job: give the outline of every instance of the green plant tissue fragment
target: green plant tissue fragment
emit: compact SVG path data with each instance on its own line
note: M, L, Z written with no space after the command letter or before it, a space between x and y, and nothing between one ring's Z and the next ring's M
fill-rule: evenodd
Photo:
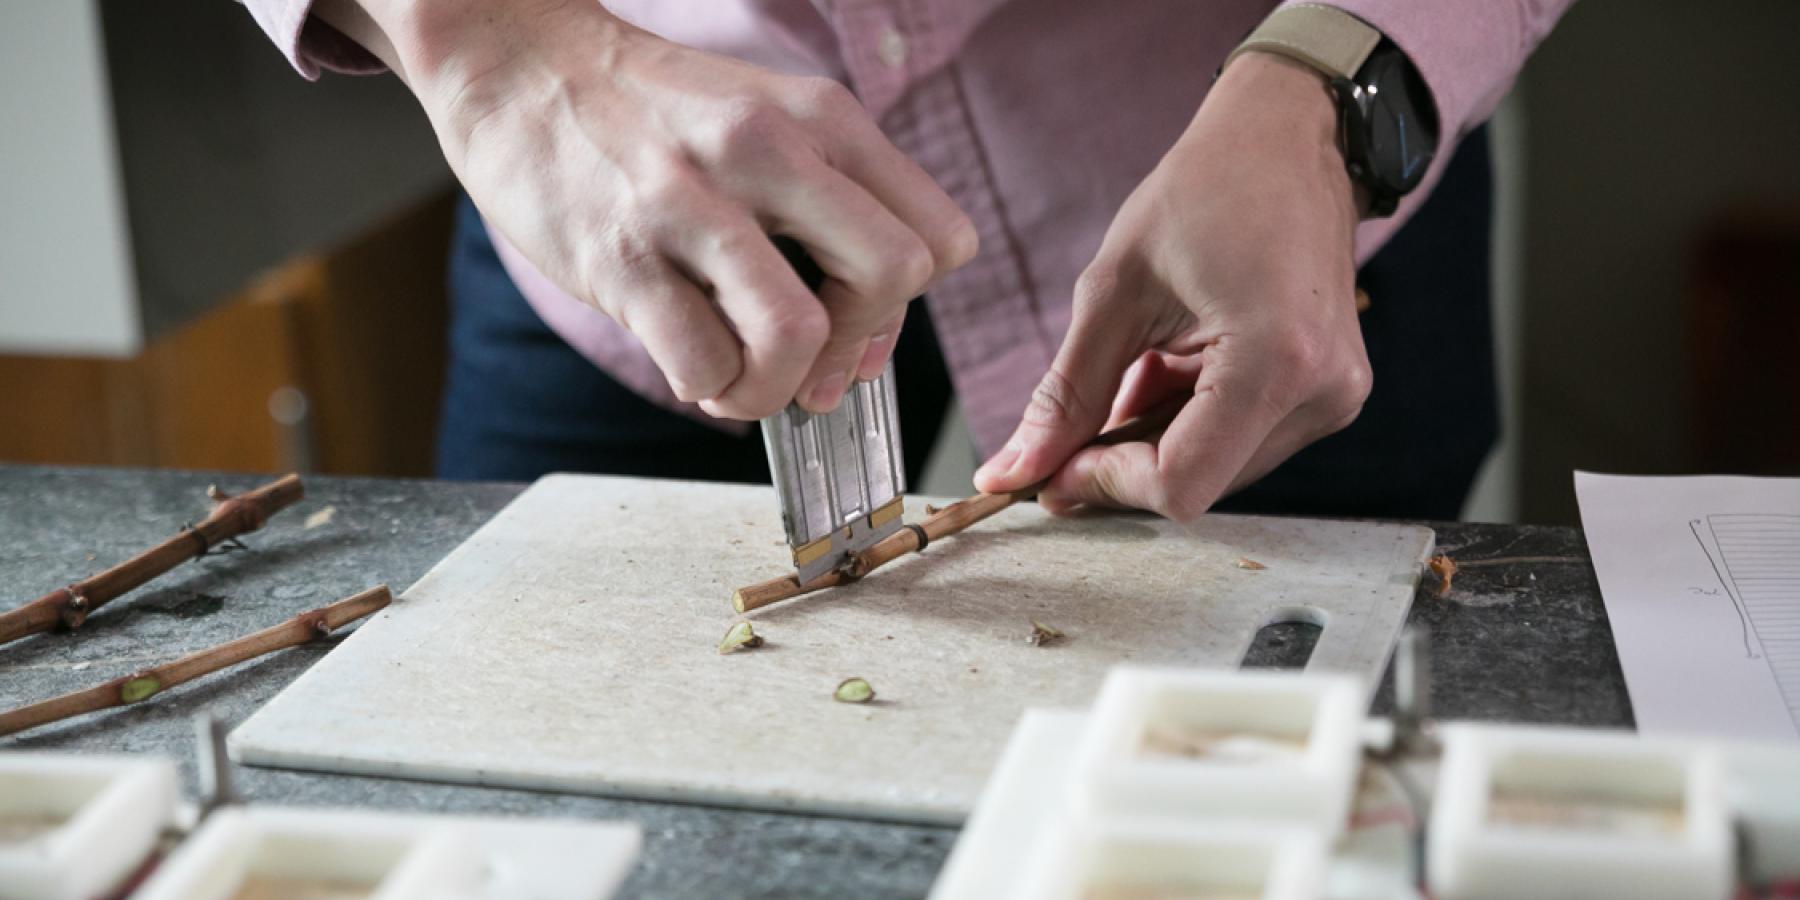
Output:
M160 681L154 677L146 676L127 681L122 687L120 693L121 699L126 703L135 703L145 699L157 693L161 687Z
M733 624L719 644L718 652L722 654L730 653L740 649L753 649L760 646L763 642L762 638L754 633L750 622L744 621Z
M841 682L834 694L834 699L840 702L851 703L867 703L875 697L875 692L871 685L864 678L854 677Z

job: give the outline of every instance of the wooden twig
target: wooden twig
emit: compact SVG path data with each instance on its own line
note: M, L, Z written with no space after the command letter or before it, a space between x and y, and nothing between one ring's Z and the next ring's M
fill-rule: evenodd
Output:
M216 503L208 517L132 558L95 575L56 590L15 609L0 614L0 644L58 627L77 629L93 611L184 562L247 533L260 529L271 515L299 501L303 495L303 486L298 475L290 474L248 492L229 497L212 488L208 494Z
M859 553L852 554L846 564L803 584L792 574L736 589L732 596L733 607L739 614L807 593L854 582L875 569L909 553L918 552L937 540L960 532L1019 501L1033 498L1048 484L1048 479L1009 493L981 493L934 511L918 524L906 526ZM1191 396L1185 393L1165 401L1147 412L1095 438L1088 446L1108 446L1143 440L1165 429Z
M228 667L285 648L307 643L383 608L392 601L387 586L378 586L337 602L298 615L282 624L85 689L0 713L0 737L90 712L142 702L172 687Z
M1495 566L1534 564L1577 564L1590 562L1586 557L1574 556L1542 555L1538 556L1512 556L1470 560L1464 559L1456 561L1458 569Z

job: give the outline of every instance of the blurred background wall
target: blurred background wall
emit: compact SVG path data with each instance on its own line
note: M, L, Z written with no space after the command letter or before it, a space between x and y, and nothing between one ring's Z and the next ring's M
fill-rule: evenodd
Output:
M220 0L170 4L104 0L14 0L0 6L0 113L0 341L0 460L260 469L297 468L368 474L426 474L443 358L443 267L451 177L423 115L397 79L329 77L313 84L296 75L239 4Z
M1743 471L1800 473L1800 449L1791 444L1739 457L1700 431L1713 410L1756 425L1738 443L1800 417L1800 388L1793 353L1753 347L1754 334L1784 334L1781 345L1800 339L1800 288L1772 256L1800 257L1800 4L1787 0L1726 0L1701 4L1659 0L1590 0L1576 5L1530 63L1517 89L1524 120L1523 365L1521 515L1528 521L1573 521L1575 510L1569 472L1573 468L1650 473L1698 471L1726 464ZM1728 378L1729 391L1702 392L1691 326L1700 302L1743 304L1744 332L1730 336L1738 362L1760 369ZM1701 257L1732 241L1766 242L1767 252L1748 251L1728 268L1769 267L1775 271L1732 297L1702 297Z
M9 0L0 14L0 268L0 460L426 474L443 348L442 268L451 181L424 118L395 79L328 77L314 85L295 76L238 4L217 0L162 5L121 0ZM1572 10L1527 68L1494 129L1501 196L1496 230L1497 312L1509 429L1466 514L1475 519L1572 522L1571 470L1800 472L1800 357L1790 347L1800 335L1800 79L1792 65L1800 38L1800 4L1789 0L1729 0L1703 5L1663 0L1585 0ZM927 491L962 492L972 460L959 430L941 445Z
M451 177L422 112L398 79L327 77L314 84L297 76L238 3L209 0L171 4L108 0L100 4L144 330L152 338L198 316L239 289L255 274L305 252L349 240L362 231L442 188Z
M0 350L121 353L134 352L141 338L116 151L104 45L100 39L97 8L84 3L52 3L32 0L0 7L0 103L0 276Z

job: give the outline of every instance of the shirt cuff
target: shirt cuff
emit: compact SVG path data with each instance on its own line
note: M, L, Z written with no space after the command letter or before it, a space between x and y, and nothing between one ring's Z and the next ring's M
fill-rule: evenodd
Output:
M1330 0L1330 5L1354 15L1382 32L1410 58L1434 96L1441 128L1440 152L1452 147L1459 138L1492 115L1528 57L1573 0L1434 0L1428 4L1409 0ZM1320 0L1286 0L1285 6Z
M1364 221L1356 228L1355 263L1360 267L1404 224L1431 193L1462 136L1490 117L1509 89L1527 58L1573 0L1433 0L1427 4L1409 0L1330 0L1328 4L1353 15L1379 30L1408 56L1432 93L1440 124L1439 147L1422 183L1403 200L1393 216ZM1321 0L1284 0L1284 6Z
M253 17L298 73L309 80L317 80L324 69L349 74L372 74L386 71L386 67L377 57L323 21L309 14L313 0L243 0Z

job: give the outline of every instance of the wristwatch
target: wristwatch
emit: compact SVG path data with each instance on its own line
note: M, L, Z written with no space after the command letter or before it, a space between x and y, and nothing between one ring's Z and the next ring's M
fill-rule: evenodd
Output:
M1405 53L1378 30L1345 11L1322 4L1305 3L1281 7L1264 20L1226 60L1220 72L1241 54L1252 50L1281 54L1310 66L1325 75L1340 110L1339 141L1352 179L1367 191L1369 217L1391 216L1401 199L1420 184L1436 151L1440 133L1435 103L1420 74Z

